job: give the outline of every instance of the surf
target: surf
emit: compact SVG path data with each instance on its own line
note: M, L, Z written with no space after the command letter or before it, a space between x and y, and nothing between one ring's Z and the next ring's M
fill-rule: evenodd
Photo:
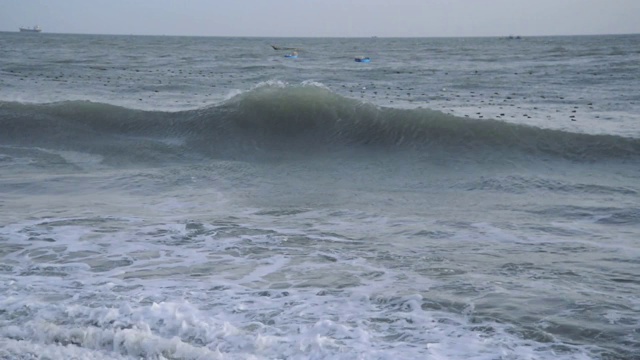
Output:
M172 112L138 110L102 103L83 101L69 101L41 104L6 102L0 103L0 125L3 129L0 138L5 146L36 146L93 153L112 156L129 156L142 153L144 159L176 159L194 156L234 158L253 157L257 154L275 154L320 155L337 150L382 151L388 152L413 151L420 153L446 153L472 160L488 157L509 157L516 153L528 157L549 157L583 161L594 161L610 159L637 160L640 156L640 139L604 134L585 134L511 123L500 120L459 117L424 108L406 109L385 107L345 97L317 84L288 85L268 84L239 94L221 103L192 110Z

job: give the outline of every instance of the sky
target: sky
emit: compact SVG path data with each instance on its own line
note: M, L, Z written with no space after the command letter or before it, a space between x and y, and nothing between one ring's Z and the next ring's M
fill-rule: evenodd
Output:
M18 31L18 27L39 25L44 32L61 33L163 35L226 36L305 37L433 37L571 35L640 33L640 0L0 0L0 31Z

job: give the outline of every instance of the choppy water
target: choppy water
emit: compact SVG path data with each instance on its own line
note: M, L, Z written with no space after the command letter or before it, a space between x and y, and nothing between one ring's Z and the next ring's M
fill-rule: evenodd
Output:
M0 358L17 359L640 359L640 105L638 36L446 39L258 39L110 36L0 33ZM287 59L269 45L299 48L299 59ZM371 63L353 62L353 58L370 55Z

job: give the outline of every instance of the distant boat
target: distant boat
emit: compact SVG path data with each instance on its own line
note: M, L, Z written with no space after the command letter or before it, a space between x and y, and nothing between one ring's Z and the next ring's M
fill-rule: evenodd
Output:
M355 58L355 62L369 63L372 60L368 57L365 57L359 56Z
M18 30L21 32L23 32L39 33L43 30L38 26L37 25L31 28L23 27L18 28L20 29Z

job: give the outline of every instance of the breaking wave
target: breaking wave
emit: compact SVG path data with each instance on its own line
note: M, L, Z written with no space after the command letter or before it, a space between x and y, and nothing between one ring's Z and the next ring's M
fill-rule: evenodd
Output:
M135 110L107 104L79 101L72 101L44 104L0 103L0 139L5 146L27 146L88 152L107 157L135 157L140 161L181 159L200 156L212 158L252 158L283 153L294 153L301 156L356 147L389 151L415 150L425 152L436 150L471 159L491 153L492 157L523 155L528 157L547 156L583 161L638 158L640 154L640 139L603 134L595 135L540 128L494 120L483 120L458 117L427 109L402 109L382 107L343 97L325 88L313 85L285 86L271 84L240 94L221 104L188 111L168 112Z

